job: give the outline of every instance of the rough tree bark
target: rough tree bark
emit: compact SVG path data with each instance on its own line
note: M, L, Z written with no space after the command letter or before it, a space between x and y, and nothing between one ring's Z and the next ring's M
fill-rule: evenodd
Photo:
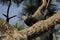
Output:
M0 21L0 39L3 40L23 40L32 39L44 33L52 28L52 25L56 25L54 24L60 22L60 13L57 13L55 14L49 18L45 20L39 21L30 27L20 31L18 31L14 28L13 28L3 20L1 18Z
M41 0L42 1L42 4L38 8L35 13L32 15L33 19L32 20L34 21L32 22L29 18L27 18L26 16L22 16L21 18L23 19L25 19L24 22L25 22L25 24L27 24L27 26L30 26L37 22L39 20L47 19L45 18L46 14L48 11L47 9L50 3L51 3L51 0ZM28 20L25 20L28 19ZM43 13L42 12L43 11ZM36 18L34 19L34 18ZM33 23L33 22L35 22ZM30 24L32 24L30 25ZM33 19L34 19L34 20ZM35 20L36 19L36 20ZM37 20L37 21L36 20ZM30 22L31 22L31 23ZM29 24L30 23L30 24ZM29 24L29 25L28 24ZM49 35L50 35L50 34Z
M52 26L55 25L57 22L60 22L60 13L54 14L53 16L45 20L39 21L30 27L20 31L17 30L15 28L12 28L8 23L5 22L4 20L0 19L0 38L1 40L30 40L37 37L38 36L46 32L46 31L50 30L51 28L54 28ZM31 16L38 19L39 20L40 17L40 14L39 13L41 13L42 9L46 8L48 6L49 2L48 2L48 5L46 0L42 0L43 1L43 4L38 8L37 11L34 13L34 15ZM49 1L49 0L48 0ZM37 15L36 15L37 14Z

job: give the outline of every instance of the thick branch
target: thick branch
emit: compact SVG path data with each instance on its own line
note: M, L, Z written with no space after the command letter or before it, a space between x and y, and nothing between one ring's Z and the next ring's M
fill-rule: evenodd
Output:
M42 0L42 5L38 7L38 8L34 14L33 13L32 17L37 19L38 20L46 19L43 17L45 17L47 13L47 9L51 1L52 0ZM44 11L43 12L43 10L44 10Z
M29 28L25 29L19 32L26 34L28 37L29 39L30 37L30 39L35 37L41 34L42 33L47 32L45 31L49 30L49 28L53 27L51 26L58 22L58 20L60 20L60 13L58 13L54 15L46 20L43 20L36 23L32 26ZM59 21L59 22L60 22L60 21Z
M42 5L38 7L38 8L34 14L31 16L39 20L42 16L43 19L43 17L41 13L44 8L46 8L47 2L46 0L42 0Z
M13 28L3 20L0 19L0 31L2 34L0 36L1 39L6 40L27 40L27 38L28 36L28 39L32 39L38 36L47 31L51 28L53 27L51 26L56 24L54 23L60 22L59 19L60 21L60 13L56 13L58 14L55 14L51 17L45 20L39 21L30 27L20 31L19 33L16 29ZM3 34L3 39L2 37Z

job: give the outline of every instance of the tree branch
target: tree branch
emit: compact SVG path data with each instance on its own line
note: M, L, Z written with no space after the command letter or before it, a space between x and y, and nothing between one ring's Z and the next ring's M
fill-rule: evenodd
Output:
M60 20L60 13L56 13L58 14L55 14L51 17L46 20L43 20L36 23L29 28L25 29L19 32L26 34L29 38L33 38L41 34L42 33L47 32L45 31L50 30L48 29L52 27L52 25L56 25L54 24L58 22L58 20ZM59 22L60 22L60 21L59 21Z
M38 9L36 11L32 16L33 18L36 18L37 20L41 20L44 19L45 16L46 15L47 9L51 1L51 0L42 0L42 5L38 7ZM43 10L45 11L42 13ZM43 15L42 15L43 14Z
M3 14L4 17L7 17L7 15Z
M54 14L54 15L47 19L46 20L39 21L30 27L20 31L19 33L15 28L13 28L3 20L0 19L0 31L2 33L1 35L3 34L7 36L4 36L4 38L1 38L5 40L18 40L19 39L20 40L24 39L24 40L27 40L27 37L28 39L32 39L42 34L42 33L44 33L49 30L49 29L52 28L52 25L55 25L55 23L60 22L60 13L56 13L56 14ZM53 27L55 27L53 26ZM3 32L3 31L5 31ZM8 38L7 38L8 37Z
M34 14L31 16L33 17L39 20L39 19L43 18L43 14L42 16L41 12L45 7L46 9L47 1L46 0L42 0L42 5L38 7L38 8Z
M18 15L14 15L14 16L8 18L10 19L16 17Z

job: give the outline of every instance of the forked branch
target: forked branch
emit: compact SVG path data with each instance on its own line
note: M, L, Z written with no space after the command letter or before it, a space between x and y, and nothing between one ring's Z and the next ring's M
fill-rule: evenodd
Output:
M48 0L48 3L47 0L42 0L42 5L38 7L38 8L34 14L31 16L33 17L37 19L37 20L41 20L45 18L43 17L47 14L45 13L44 13L45 11L46 13L45 9L46 10L51 0ZM44 14L43 16L42 13L43 9L44 11L43 14Z

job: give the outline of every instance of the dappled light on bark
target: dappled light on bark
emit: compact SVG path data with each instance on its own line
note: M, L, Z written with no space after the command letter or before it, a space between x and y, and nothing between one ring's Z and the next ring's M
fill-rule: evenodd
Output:
M50 26L55 25L56 22L57 24L58 20L60 23L59 19L60 21L60 13L56 13L58 14L55 14L51 17L46 20L43 20L36 23L30 27L20 31L21 32L18 31L14 28L13 28L7 23L3 20L1 18L0 23L0 29L1 37L0 35L1 39L5 39L8 40L8 38L11 40L15 40L13 39L18 40L21 39L19 40L26 39L28 38L29 40L31 38L32 39L40 35L42 34L40 33L43 33L49 30L49 28L53 28ZM1 33L1 31L2 31L2 32Z

